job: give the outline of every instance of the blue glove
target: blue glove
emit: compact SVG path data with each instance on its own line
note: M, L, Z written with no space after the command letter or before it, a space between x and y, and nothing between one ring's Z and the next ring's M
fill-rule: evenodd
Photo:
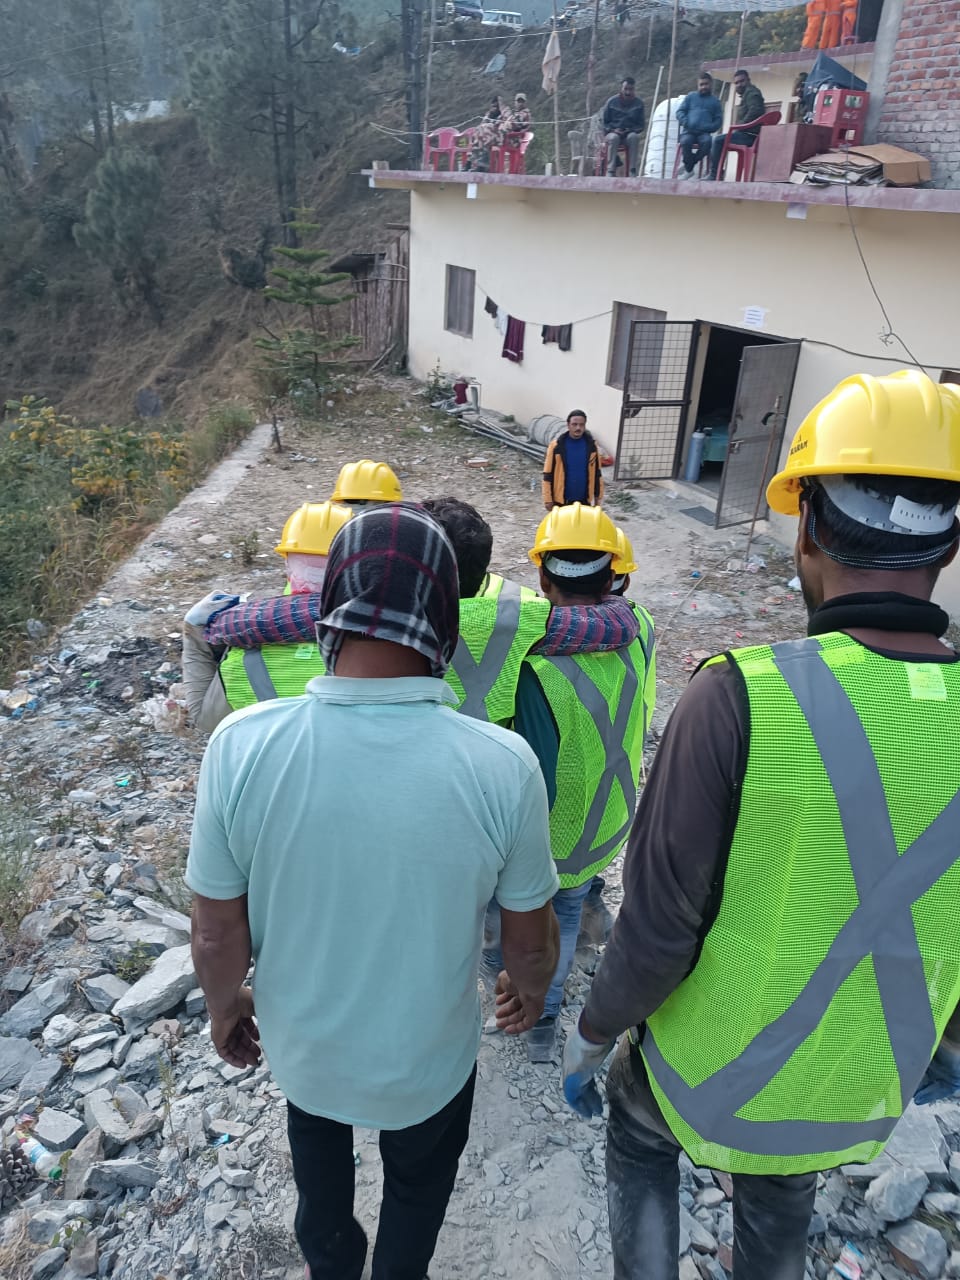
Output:
M581 1033L578 1025L566 1038L562 1069L562 1086L565 1099L571 1108L581 1116L588 1119L601 1115L603 1110L603 1104L594 1077L615 1044L614 1039L598 1044L586 1039Z
M239 603L241 597L218 591L213 591L192 607L185 616L184 622L196 626L204 626L218 613Z

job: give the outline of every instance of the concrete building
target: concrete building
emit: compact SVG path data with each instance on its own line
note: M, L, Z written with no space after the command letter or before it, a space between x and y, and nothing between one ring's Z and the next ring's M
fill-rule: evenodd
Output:
M410 190L409 367L421 379L435 367L479 381L483 404L526 422L543 413L565 414L574 405L586 409L592 430L615 458L617 478L678 480L684 474L694 429L707 435L699 494L720 527L767 515L762 493L800 419L838 380L854 372L885 373L918 361L933 377L960 381L960 339L950 319L953 282L960 276L960 136L953 150L931 151L960 119L958 70L941 75L943 32L960 24L960 0L885 0L874 45L858 54L857 75L869 57L873 137L928 152L935 161L935 184L916 188L813 187L805 185L373 170L370 184ZM917 102L894 108L883 100L886 84L898 85L905 41L914 41L918 18L938 23L939 38L913 57ZM505 358L499 316L524 322L522 361ZM800 70L788 54L772 67L789 65L788 74L751 72L767 98ZM960 614L960 568L949 575L944 598ZM791 523L773 516L770 532L787 540L794 536ZM942 112L940 133L927 132L927 117Z

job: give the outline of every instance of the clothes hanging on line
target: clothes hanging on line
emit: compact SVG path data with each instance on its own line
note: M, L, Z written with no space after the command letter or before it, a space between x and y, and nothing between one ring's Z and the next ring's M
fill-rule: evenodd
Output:
M485 313L491 316L495 320L496 320L499 308L493 299L488 296L485 301L484 308Z
M502 353L502 357L518 364L523 361L525 330L526 325L524 321L512 317L508 317Z
M502 336L506 337L510 317L503 307L498 306L495 324L498 331Z
M561 351L570 351L572 346L572 323L563 325L546 325L542 327L541 334L543 344L556 343Z

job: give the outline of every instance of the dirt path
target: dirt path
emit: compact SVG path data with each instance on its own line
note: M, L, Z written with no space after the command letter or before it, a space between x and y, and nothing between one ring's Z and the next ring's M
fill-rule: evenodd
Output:
M287 514L301 502L328 497L341 464L363 456L391 460L409 498L454 494L475 503L495 528L493 568L530 586L536 581L526 553L541 515L538 463L469 433L432 413L413 382L397 379L378 382L341 396L326 425L287 432L285 453L275 454L263 427L162 523L59 635L50 662L38 662L29 685L38 707L17 721L0 722L4 751L0 771L40 797L50 831L82 802L69 797L110 791L118 816L109 836L125 854L136 853L171 897L177 895L177 868L187 844L194 777L203 743L198 735L157 732L144 718L142 702L176 677L180 618L189 605L215 587L268 595L281 586L280 562L271 550ZM535 1280L560 1280L611 1273L604 1190L602 1124L579 1121L561 1104L556 1067L532 1067L519 1043L491 1034L482 1042L473 1130L432 1272L435 1279L525 1276ZM657 486L628 489L611 484L608 508L632 538L640 566L629 593L649 606L658 624L660 685L654 740L695 664L706 655L734 645L802 633L802 605L783 583L792 572L785 558L762 550L772 568L753 573L727 567L742 561L743 533L719 534L680 512L697 501ZM271 1264L287 1259L289 1277L300 1274L289 1232L293 1206L289 1178L281 1172L255 1218L286 1222L287 1232L270 1236ZM368 1226L375 1218L380 1172L373 1135L358 1134L358 1217ZM568 984L564 1024L575 1018L597 957L588 949ZM270 1148L284 1171L282 1106L273 1098ZM189 1205L164 1223L173 1249L189 1226ZM620 902L619 869L608 876L611 907ZM249 1240L266 1239L266 1227L254 1229Z

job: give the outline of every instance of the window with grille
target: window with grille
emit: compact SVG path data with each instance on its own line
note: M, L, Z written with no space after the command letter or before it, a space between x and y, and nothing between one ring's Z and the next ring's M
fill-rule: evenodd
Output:
M627 363L631 326L634 321L665 321L666 311L614 301L607 378L607 385L622 390ZM631 394L635 396L655 396L659 366L659 349L649 355L657 357L646 362L650 367L649 386L631 386ZM662 332L658 329L647 334L641 334L637 341L662 344ZM635 358L644 353L635 351Z
M446 271L445 319L445 329L465 337L472 338L475 294L475 274L473 270L447 264Z

